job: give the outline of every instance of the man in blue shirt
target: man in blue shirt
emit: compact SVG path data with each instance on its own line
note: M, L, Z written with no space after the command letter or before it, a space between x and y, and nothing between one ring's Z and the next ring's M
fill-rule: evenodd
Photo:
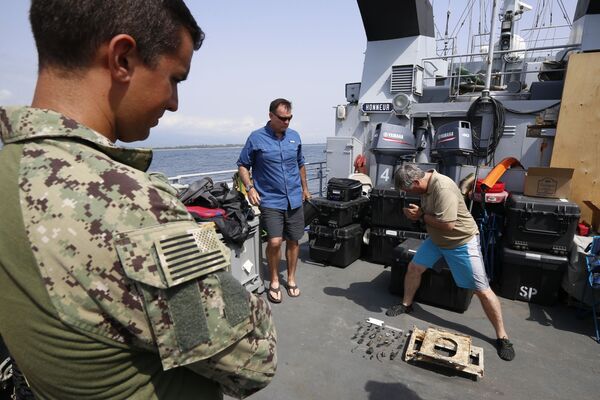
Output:
M259 206L261 213L261 226L267 233L267 247L266 252L270 275L270 286L267 293L268 299L274 303L280 303L282 299L279 280L278 268L281 257L281 246L284 238L286 242L287 278L286 288L289 297L298 297L300 294L295 275L299 251L298 241L304 233L303 201L311 197L307 184L300 135L288 127L292 117L292 105L288 100L279 98L272 101L269 108L269 122L263 127L250 134L237 162L240 177L245 186L250 203ZM252 168L252 181L249 175Z

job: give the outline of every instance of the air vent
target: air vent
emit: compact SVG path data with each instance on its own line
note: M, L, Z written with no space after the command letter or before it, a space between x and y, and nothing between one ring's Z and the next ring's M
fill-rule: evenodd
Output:
M516 128L518 128L514 125L506 125L504 126L503 135L506 136L515 136L516 134Z
M390 82L390 91L392 94L399 93L413 94L422 95L423 68L419 66L409 65L405 65L401 66L392 66L392 72Z
M391 84L390 91L392 93L401 93L412 94L413 88L413 77L414 65L404 65L402 66L392 66Z

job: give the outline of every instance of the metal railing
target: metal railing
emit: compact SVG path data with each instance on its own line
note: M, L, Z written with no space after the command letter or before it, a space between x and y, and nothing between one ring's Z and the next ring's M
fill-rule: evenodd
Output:
M485 64L487 53L467 53L463 54L457 54L423 58L421 64L430 63L436 60L444 60L449 61L448 74L444 76L427 77L423 77L423 81L429 80L450 79L451 88L454 93L458 93L460 84L462 83L462 79L471 77L478 78L482 78L482 74L464 73L464 65L468 63L464 60L469 58L473 59L478 57ZM506 56L510 54L516 54L521 56L523 60L534 57L533 55L543 51L547 51L570 50L580 48L581 44L575 44L550 46L544 46L526 49L500 50L494 50L494 55ZM536 74L542 72L538 70L525 71L521 66L521 69L517 69L510 71L504 71L493 72L492 75L496 76L513 75L516 73L520 74L522 80L525 74ZM553 69L546 72L559 72L559 69Z
M214 183L226 182L231 187L233 183L233 175L239 170L235 169L224 170L177 175L178 176L168 177L169 182L173 185L180 188L185 187L195 180L205 177L210 177ZM307 182L312 195L316 195L323 196L324 188L324 181L326 178L325 166L326 162L324 161L317 162L305 163Z

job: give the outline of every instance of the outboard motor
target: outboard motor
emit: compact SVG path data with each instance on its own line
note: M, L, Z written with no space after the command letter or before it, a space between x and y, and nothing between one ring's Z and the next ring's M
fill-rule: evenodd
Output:
M380 123L376 126L372 142L371 151L375 156L377 165L376 169L375 186L382 188L389 188L394 186L393 177L396 167L400 162L413 160L416 152L415 138L409 126L396 125L387 123Z
M460 180L460 165L469 165L469 158L473 153L471 125L468 121L454 121L438 127L433 143L431 154L434 159L440 164L440 172L456 181Z
M431 119L430 115L428 115L428 119L423 121L422 125L415 130L415 139L417 154L416 152L415 163L430 163L431 159L431 152L432 142L434 135L434 128Z

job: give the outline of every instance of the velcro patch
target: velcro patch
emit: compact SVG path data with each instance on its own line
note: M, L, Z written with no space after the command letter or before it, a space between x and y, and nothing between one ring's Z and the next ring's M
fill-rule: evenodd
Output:
M219 239L212 223L199 225L192 221L180 221L117 234L115 245L126 275L133 280L158 288L165 289L228 267L229 263L230 252Z

